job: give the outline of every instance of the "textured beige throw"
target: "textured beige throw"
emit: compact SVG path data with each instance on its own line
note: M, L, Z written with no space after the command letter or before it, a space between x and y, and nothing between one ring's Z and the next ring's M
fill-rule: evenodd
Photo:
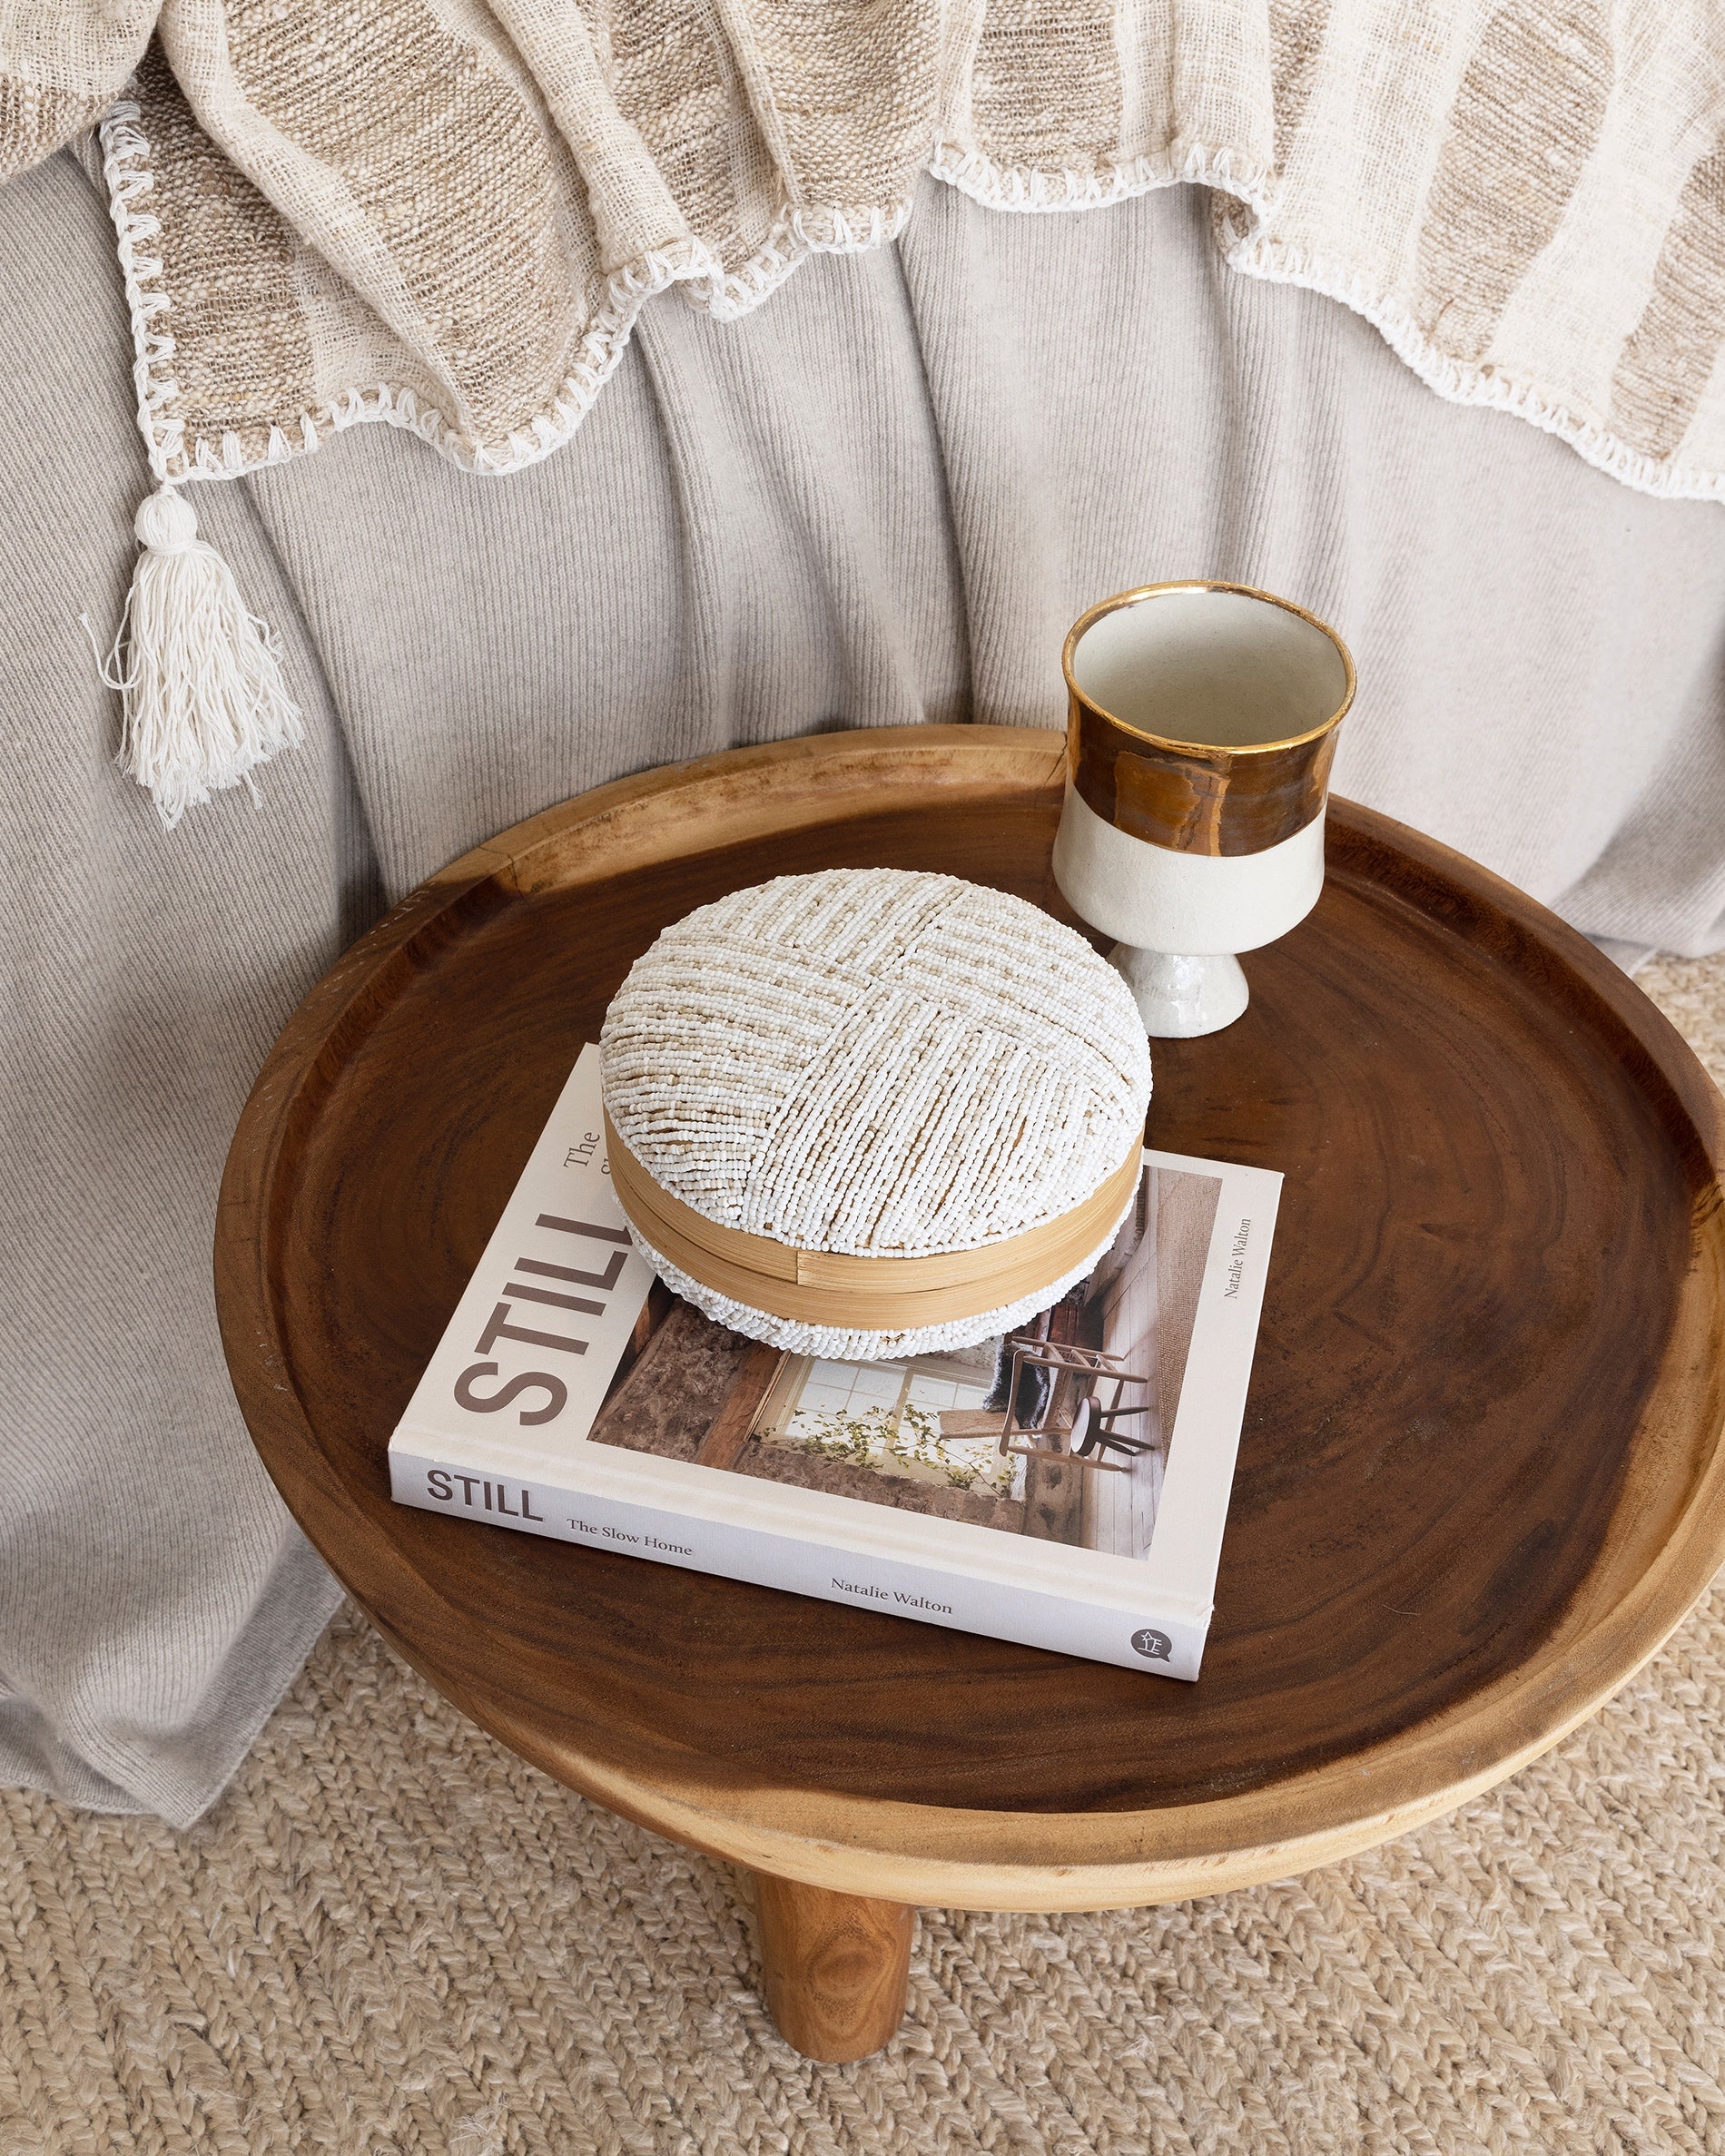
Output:
M1319 288L1363 312L1441 395L1517 410L1622 479L1655 494L1720 497L1725 484L1725 32L1710 0L0 0L0 171L26 164L105 115L141 60L135 89L100 131L140 349L140 388L156 477L236 473L312 449L330 430L369 418L412 429L459 464L494 472L528 464L568 438L618 359L644 300L671 284L721 318L759 303L813 251L879 247L900 230L926 169L985 203L1018 210L1078 210L1182 180L1215 190L1215 240L1238 271Z

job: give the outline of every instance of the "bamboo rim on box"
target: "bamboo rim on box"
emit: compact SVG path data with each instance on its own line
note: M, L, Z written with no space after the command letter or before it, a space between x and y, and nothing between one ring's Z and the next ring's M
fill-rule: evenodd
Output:
M960 1321L1013 1304L1067 1276L1089 1258L1124 1213L1141 1170L1141 1141L1135 1138L1126 1157L1093 1193L1069 1210L1017 1236L967 1249L912 1257L870 1256L806 1250L712 1221L663 1187L624 1143L606 1112L605 1127L612 1183L626 1216L650 1247L678 1270L740 1304L789 1322L889 1332Z

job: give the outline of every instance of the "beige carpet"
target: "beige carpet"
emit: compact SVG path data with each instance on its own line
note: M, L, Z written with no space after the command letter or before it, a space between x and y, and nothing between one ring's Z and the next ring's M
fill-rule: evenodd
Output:
M923 1915L903 2034L886 2053L856 2068L815 2067L778 2042L756 1997L748 1925L729 1873L613 1819L511 1758L403 1669L357 1615L338 1619L223 1801L192 1832L82 1814L25 1793L0 1792L0 2156L327 2151L340 2156L820 2155L1220 2151L1331 2156L1342 2151L1725 2151L1725 1591L1718 1589L1643 1680L1543 1762L1451 1818L1349 1864L1267 1888L1161 1910L1061 1918ZM1725 1079L1725 960L1661 963L1641 978Z

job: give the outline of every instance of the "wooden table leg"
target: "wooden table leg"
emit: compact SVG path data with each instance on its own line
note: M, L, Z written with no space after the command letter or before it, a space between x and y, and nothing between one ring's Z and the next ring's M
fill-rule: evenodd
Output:
M753 1875L767 2004L781 2035L804 2055L826 2062L848 2062L868 2056L892 2041L904 2012L914 1911L904 1905L837 1893L758 1872Z

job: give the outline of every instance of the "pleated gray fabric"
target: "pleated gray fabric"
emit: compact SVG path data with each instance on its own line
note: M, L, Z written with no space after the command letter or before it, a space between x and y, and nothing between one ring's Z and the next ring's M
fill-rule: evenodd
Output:
M668 759L829 727L961 719L1059 724L1061 635L1103 593L1157 578L1216 574L1268 586L1334 620L1355 647L1363 687L1339 756L1336 786L1461 846L1601 936L1698 954L1725 940L1725 513L1631 494L1518 419L1435 400L1357 317L1318 295L1232 276L1208 242L1203 193L1178 188L1070 220L999 214L931 182L898 248L815 261L743 321L722 326L665 296L647 306L620 371L567 448L518 476L466 477L385 428L359 428L295 466L197 491L198 515L255 609L281 631L310 741L262 772L261 802L226 794L163 837L145 796L112 768L118 718L76 618L86 605L105 635L122 602L144 468L132 421L129 338L101 202L64 157L6 189L0 443L12 541L0 556L0 697L10 775L0 813L7 856L4 1338L0 1338L0 1775L92 1805L193 1818L231 1773L337 1600L255 1461L227 1384L216 1334L208 1254L221 1160L251 1078L295 1001L383 903L493 830L590 785ZM91 418L74 449L44 453L71 399Z

